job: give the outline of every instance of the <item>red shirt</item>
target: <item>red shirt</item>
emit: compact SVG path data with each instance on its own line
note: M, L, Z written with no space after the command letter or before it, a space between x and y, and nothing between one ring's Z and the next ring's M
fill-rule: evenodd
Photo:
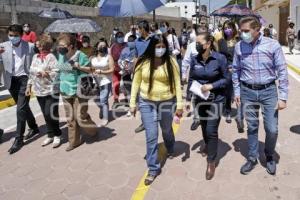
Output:
M37 38L36 33L32 31L28 32L30 33L24 33L22 37L23 40L27 42L34 43L36 42Z

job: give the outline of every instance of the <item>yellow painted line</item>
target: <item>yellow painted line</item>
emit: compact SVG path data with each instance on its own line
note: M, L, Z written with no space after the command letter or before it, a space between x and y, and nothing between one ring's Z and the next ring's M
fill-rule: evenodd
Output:
M1 101L0 102L0 110L7 109L5 108L11 107L15 105L16 105L16 103L12 97L9 98L5 100ZM31 96L31 99L35 97L36 96Z
M300 75L300 69L299 68L292 65L288 64L288 68L290 69L299 75Z
M150 187L150 185L148 186L147 187L144 183L146 176L147 178L148 171L146 171L140 181L136 189L131 198L131 200L143 200L148 191ZM164 145L164 143L160 143L158 149L158 157L160 161L164 160L166 157L167 153L166 149ZM176 135L179 129L179 124L177 124L173 123L172 127L173 129L174 135Z
M16 104L14 100L12 99L14 98L10 98L5 100L4 100L0 102L0 110L4 109L8 107L14 106Z

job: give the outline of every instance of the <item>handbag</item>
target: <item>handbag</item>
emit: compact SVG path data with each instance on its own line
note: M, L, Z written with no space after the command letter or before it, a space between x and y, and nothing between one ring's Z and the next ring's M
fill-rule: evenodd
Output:
M94 97L100 94L100 85L98 81L95 76L91 74L92 75L85 76L80 79L80 83L78 89L77 96L81 98L87 98L89 99Z

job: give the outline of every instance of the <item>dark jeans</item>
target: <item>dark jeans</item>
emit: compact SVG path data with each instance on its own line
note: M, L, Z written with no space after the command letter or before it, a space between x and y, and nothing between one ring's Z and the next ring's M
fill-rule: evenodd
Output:
M247 122L248 128L248 159L257 159L259 156L259 143L258 139L259 121L259 110L261 107L263 118L264 128L266 133L265 144L265 153L267 157L271 157L274 155L278 134L278 110L275 109L278 101L278 97L276 85L275 84L265 89L259 90L253 90L243 85L241 87L241 98L242 104L244 108L245 116Z
M9 90L10 93L17 105L17 125L16 132L17 138L23 139L24 134L26 126L26 121L28 124L29 128L34 130L38 130L38 126L37 125L33 114L29 106L30 97L25 96L25 93L27 85L28 77L26 76L22 76L18 77L12 77L11 84L11 86Z
M226 94L225 109L225 114L227 115L231 114L232 109L232 105L233 89L233 84L231 80L230 82L226 89Z
M51 138L52 138L55 136L61 136L61 131L59 125L59 114L58 110L59 106L59 94L53 96L52 95L41 97L37 97L38 102L41 108L41 110L45 119L48 137Z
M198 98L195 101L196 108L198 112L200 118L203 137L205 143L207 147L208 153L207 161L210 162L215 161L217 157L218 145L218 130L222 113L224 102L210 102L202 100Z
M131 75L127 75L122 77L123 81L123 92L127 99L130 99L131 90L132 82Z

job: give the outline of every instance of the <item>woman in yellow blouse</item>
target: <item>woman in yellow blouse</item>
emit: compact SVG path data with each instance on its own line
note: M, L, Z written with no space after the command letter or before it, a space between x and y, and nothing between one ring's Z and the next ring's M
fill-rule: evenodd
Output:
M135 115L137 109L136 106L137 97L139 107L142 117L142 121L146 131L146 138L147 152L146 156L147 164L149 169L148 174L145 180L145 185L150 185L161 172L161 167L158 158L158 124L160 124L165 145L168 153L168 158L173 156L175 139L172 127L174 109L176 108L176 115L181 118L183 111L182 92L180 82L180 72L176 59L169 55L169 50L168 43L165 37L160 35L157 35L152 37L149 45L145 53L138 59L135 69L132 88L130 107L132 114Z

